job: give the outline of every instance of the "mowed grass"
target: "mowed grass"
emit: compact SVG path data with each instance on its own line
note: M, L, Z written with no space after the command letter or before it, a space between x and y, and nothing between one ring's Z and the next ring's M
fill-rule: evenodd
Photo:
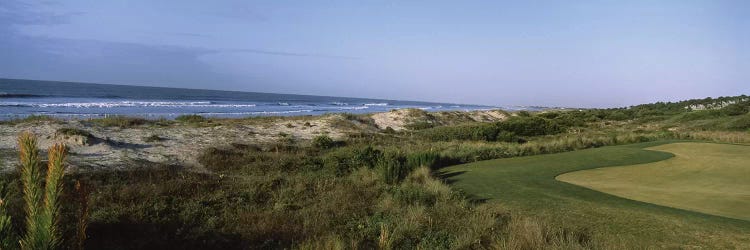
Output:
M750 146L704 143L674 143L649 148L647 149L673 153L675 157L658 162L634 165L602 168L572 172L558 176L559 180L600 191L635 200L733 218L750 220Z
M456 188L477 199L486 199L490 202L500 202L520 214L534 216L564 228L590 231L594 236L609 242L618 242L626 247L690 248L694 247L715 248L744 248L750 246L750 221L722 217L627 199L556 180L556 176L570 172L604 167L642 164L666 160L674 157L671 153L643 149L671 143L671 141L662 141L591 149L555 154L492 160L454 166L442 169L441 174Z

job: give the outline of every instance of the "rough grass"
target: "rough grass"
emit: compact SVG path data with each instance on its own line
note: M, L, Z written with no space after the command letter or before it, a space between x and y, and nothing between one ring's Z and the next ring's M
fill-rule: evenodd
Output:
M646 143L590 149L564 153L485 161L455 166L443 169L442 174L454 186L477 199L495 201L508 205L513 210L528 215L539 216L559 225L590 230L592 234L607 237L623 237L623 244L630 248L636 247L657 246L663 248L695 247L718 248L735 248L750 245L750 222L655 205L626 199L555 180L556 176L568 172L602 167L641 164L669 159L673 155L665 152L643 150L643 148L660 145L667 142Z
M45 115L31 115L21 118L16 118L4 121L0 121L0 124L14 125L19 124L29 123L33 124L45 122L55 123L59 123L62 121L58 119L51 116Z
M750 147L737 145L702 143L673 143L647 149L672 153L676 156L667 160L652 163L577 171L557 176L558 180L627 198L651 203L750 221L750 185L750 170L747 166L750 161Z
M188 123L198 123L207 121L208 119L200 115L192 114L194 115L181 115L175 118L176 121Z
M130 117L120 116L112 116L108 117L95 119L91 119L88 121L99 126L108 127L112 127L129 128L142 125L149 123L149 120L141 118Z

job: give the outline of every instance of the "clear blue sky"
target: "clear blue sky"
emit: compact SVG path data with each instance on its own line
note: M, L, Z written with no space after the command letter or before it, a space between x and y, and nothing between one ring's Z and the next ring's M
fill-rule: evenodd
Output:
M750 1L693 0L593 1L217 1L90 0L39 1L0 0L0 77L251 91L382 98L499 105L530 105L596 107L620 106L647 102L713 96L750 94Z

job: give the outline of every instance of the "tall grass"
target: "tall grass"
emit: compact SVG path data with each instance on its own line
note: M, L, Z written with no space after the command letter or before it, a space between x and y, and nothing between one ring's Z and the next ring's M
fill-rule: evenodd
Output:
M42 187L43 178L36 138L32 133L24 132L19 137L18 142L20 151L21 175L26 213L26 232L20 242L21 249L55 249L61 242L58 226L60 205L59 200L62 193L62 181L65 169L64 163L67 151L66 146L57 143L48 149L48 162L44 187Z
M8 196L7 195L6 183L0 181L0 249L12 249L16 243L15 233L12 228L11 217L6 210L8 205L6 200Z
M74 242L73 249L83 250L85 241L87 237L86 233L88 226L88 222L90 214L89 197L91 190L91 188L80 180L76 180L74 187L76 192L75 198L79 206L78 208L77 215L75 239Z
M43 178L39 166L40 165L39 152L37 148L37 138L32 134L28 132L24 132L19 137L18 141L21 166L20 170L23 194L25 206L26 218L25 222L26 226L26 233L21 241L22 248L27 249L45 249L49 247L50 239L50 235L46 233L42 227L41 216L43 190L40 185Z

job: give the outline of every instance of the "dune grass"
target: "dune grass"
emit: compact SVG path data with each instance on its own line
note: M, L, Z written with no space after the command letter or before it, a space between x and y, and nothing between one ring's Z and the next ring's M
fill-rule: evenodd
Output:
M556 180L555 176L574 171L604 167L650 163L670 159L674 155L666 152L644 150L644 148L667 144L671 141L662 141L591 149L564 153L484 161L443 168L441 173L454 187L477 199L487 199L491 202L500 202L523 214L541 217L554 223L591 231L593 235L609 238L614 237L620 238L628 247L649 247L672 248L688 247L733 248L750 245L750 222L667 207L626 199Z
M557 176L559 180L600 191L635 200L733 218L750 220L750 172L750 147L738 145L703 143L675 143L653 147L648 149L673 153L675 157L664 161L635 165L601 168L572 172Z

